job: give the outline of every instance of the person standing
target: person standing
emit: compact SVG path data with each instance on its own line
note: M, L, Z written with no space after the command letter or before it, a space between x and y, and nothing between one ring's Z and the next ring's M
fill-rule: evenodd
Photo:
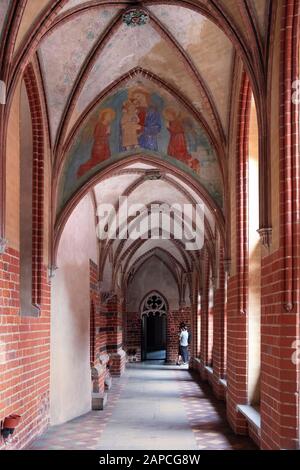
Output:
M180 333L179 337L180 347L181 356L183 361L184 366L185 365L188 363L189 359L188 355L189 335L187 328L185 324L182 324Z

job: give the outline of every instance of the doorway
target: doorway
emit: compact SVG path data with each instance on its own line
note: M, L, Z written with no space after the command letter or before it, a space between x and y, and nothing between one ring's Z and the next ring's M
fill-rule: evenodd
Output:
M166 315L153 314L148 316L146 315L143 316L143 336L144 342L142 350L143 352L143 360L166 360Z
M162 296L156 292L154 292L147 296L142 305L142 361L151 360L166 360L167 336L167 316L166 318L167 310L166 303Z

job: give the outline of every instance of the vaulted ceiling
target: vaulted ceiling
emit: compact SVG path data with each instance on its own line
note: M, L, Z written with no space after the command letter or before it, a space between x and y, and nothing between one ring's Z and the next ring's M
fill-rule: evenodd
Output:
M44 92L53 167L53 180L58 231L79 197L89 191L93 194L95 205L108 201L116 205L119 196L130 193L130 198L148 205L154 202L180 202L202 201L205 205L206 240L214 242L217 231L224 236L224 217L226 213L227 155L233 90L237 65L242 61L252 80L254 93L264 70L264 52L267 46L268 19L270 2L266 0L195 0L169 1L57 0L30 0L24 1L2 0L0 4L0 34L4 37L8 30L8 24L15 27L14 49L11 53L11 66L13 81L21 65L34 60ZM80 169L89 158L83 155L90 152L93 133L91 129L96 116L109 109L112 116L123 113L125 96L129 97L133 87L142 87L142 92L150 96L151 106L157 106L161 115L157 149L150 156L149 147L120 153L125 162L110 171L106 162L86 172L86 178L80 178ZM120 268L127 280L150 255L157 257L177 275L191 271L196 253L188 253L174 240L116 241L102 245L103 282L105 282L105 264L110 255L113 259L115 272L110 274L115 279ZM190 141L185 159L178 164L178 157L165 142L170 132L170 118L165 118L171 107L179 112L173 124L189 123L190 136L199 138L192 153ZM137 26L127 25L123 15L131 8L140 8L148 17L144 24ZM117 129L121 129L122 123L120 116L107 131L111 144ZM147 179L148 170L158 170L163 173L158 180ZM109 157L117 164L120 157L115 150ZM8 22L13 9L18 12L14 23ZM195 159L200 161L200 174L195 171ZM143 154L149 159L143 164ZM186 142L189 136L184 128ZM127 164L128 157L134 160Z

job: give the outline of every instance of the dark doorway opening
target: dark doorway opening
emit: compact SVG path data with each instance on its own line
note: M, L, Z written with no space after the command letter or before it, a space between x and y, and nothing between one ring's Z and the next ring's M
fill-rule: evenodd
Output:
M166 316L165 314L161 315L157 313L147 315L143 315L142 326L143 329L142 334L143 343L142 346L142 360L166 360L166 345L167 339Z
M166 360L167 334L167 320L166 316L167 312L167 305L165 300L161 294L155 291L153 291L145 297L141 306L142 314L142 361L149 360Z

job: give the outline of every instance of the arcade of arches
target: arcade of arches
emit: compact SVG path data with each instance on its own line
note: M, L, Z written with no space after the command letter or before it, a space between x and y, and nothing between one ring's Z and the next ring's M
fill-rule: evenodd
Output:
M224 411L231 434L253 441L260 449L296 449L300 447L299 420L299 291L299 85L299 0L151 0L147 1L79 0L0 0L0 181L0 420L14 413L22 416L9 444L2 435L0 448L25 449L53 425L62 424L110 404L112 389L143 362L153 367L155 361L172 374L183 373L185 366L177 366L179 324L185 321L191 332L189 367L193 377L211 391ZM185 220L188 233L176 237L181 224L174 208L168 233L160 224L164 211L174 204L178 207L201 207L203 217L200 229L191 213ZM116 237L98 236L104 233L114 226ZM196 234L202 243L192 245L191 236ZM136 234L126 238L127 229Z

